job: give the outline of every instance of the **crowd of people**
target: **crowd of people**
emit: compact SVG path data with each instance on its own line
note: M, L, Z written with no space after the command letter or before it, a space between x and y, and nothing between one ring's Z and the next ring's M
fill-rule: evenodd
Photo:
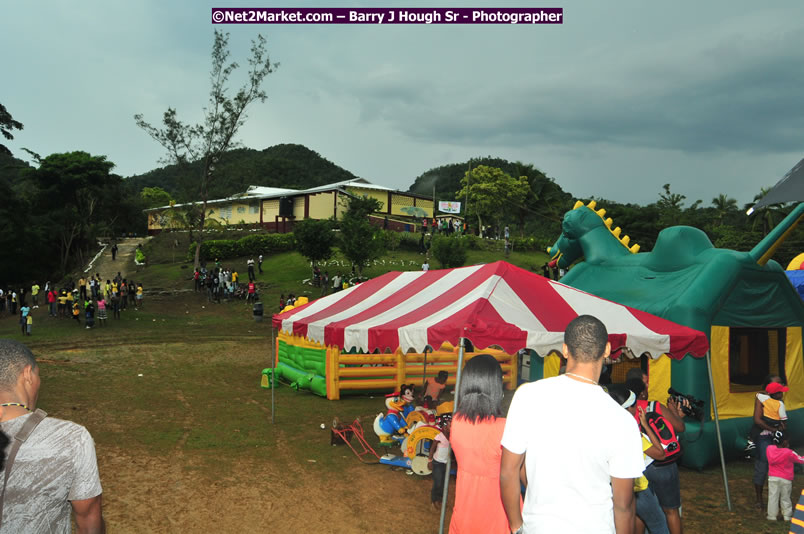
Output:
M255 266L259 269L257 273L262 274L263 255L259 255L257 262L252 258L248 259L246 266L249 280L243 284L237 270L223 265L216 259L213 266L208 268L206 262L202 262L200 266L195 269L193 274L194 288L196 292L206 292L208 302L220 303L222 300L227 301L238 299L244 299L248 302L256 302L259 298L257 283L257 274L255 270Z
M560 376L520 385L505 416L502 406L503 392L502 369L496 359L487 355L475 356L464 366L455 413L431 447L429 461L435 477L443 478L449 443L457 461L457 484L449 533L626 533L679 534L683 533L678 463L682 452L678 434L685 430L684 416L690 401L671 397L664 403L647 401L648 377L639 366L628 371L625 383L601 385L603 365L611 350L605 325L593 316L579 316L566 328L563 351L567 364ZM757 506L767 510L767 519L790 521L793 514L791 495L794 463L804 463L804 459L789 448L782 395L787 389L778 377L768 377L763 392L757 395L755 417ZM434 480L431 502L440 507L443 482ZM762 489L768 479L768 502L762 500Z
M51 318L75 320L78 325L91 329L97 324L104 327L110 310L114 319L120 319L122 310L142 308L144 299L143 283L123 278L119 271L115 277L103 281L99 273L89 277L83 276L77 281L71 279L59 287L47 280L43 287L36 283L27 288L0 290L0 313L7 310L10 315L18 317L22 335L33 335L33 310L45 305Z

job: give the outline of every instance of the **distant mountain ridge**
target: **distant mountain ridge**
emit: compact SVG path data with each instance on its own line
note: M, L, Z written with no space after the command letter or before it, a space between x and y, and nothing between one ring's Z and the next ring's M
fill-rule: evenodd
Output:
M338 166L307 147L296 144L280 144L261 150L245 148L235 149L224 154L214 171L216 178L210 186L208 199L221 198L245 191L251 185L295 189L305 189L357 178L353 173ZM199 160L182 168L178 165L171 165L126 178L131 189L138 191L145 187L162 187L180 202L199 199L198 178L202 168Z

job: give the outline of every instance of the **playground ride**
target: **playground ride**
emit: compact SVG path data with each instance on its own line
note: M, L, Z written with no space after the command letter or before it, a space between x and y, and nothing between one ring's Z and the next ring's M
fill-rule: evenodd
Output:
M384 416L381 411L374 420L373 428L380 440L381 445L391 446L395 442L401 442L408 434L408 425L406 418L410 413L414 411L413 403L414 393L414 388L413 384L403 384L398 392L387 395L385 403L388 411Z
M653 251L640 253L627 236L620 238L621 228L611 229L613 222L593 201L586 205L579 201L563 218L561 235L549 250L552 262L562 268L572 267L560 281L564 284L706 333L711 345L712 387L709 382L706 360L687 357L672 359L664 356L627 362L628 367L640 363L649 376L649 398L665 402L669 386L706 401L704 423L689 421L686 433L681 436L685 452L682 462L690 467L703 468L717 458L716 434L711 403L713 385L726 456L735 457L742 452L751 423L755 395L765 374L779 374L791 388L785 396L792 440L804 441L804 355L802 351L802 328L804 324L804 305L779 264L770 259L776 249L804 217L803 202L748 253L715 248L703 231L682 225L661 230ZM531 380L558 374L559 356L551 356L543 360L531 357Z
M422 476L431 474L432 470L428 467L428 454L436 436L443 430L443 426L451 421L453 402L443 402L435 410L423 409L419 407L410 411L408 418L409 427L402 439L398 441L402 455L386 454L380 458L380 463L409 469L415 473ZM413 423L410 418L417 414L423 414L424 420L418 419Z
M452 378L448 379L447 385L454 385L457 370L458 350L448 343L443 344L440 349L433 352L404 352L398 349L393 353L371 353L343 352L336 345L324 346L301 336L288 335L285 331L278 333L276 347L276 378L292 385L296 389L308 390L331 400L338 400L345 393L397 390L406 382L422 383L424 379L434 379L441 370L448 372ZM516 386L518 378L516 356L494 348L483 351L466 352L466 359L485 352L491 354L500 362L504 372L504 381L507 388L512 389ZM271 368L262 370L262 387L269 388L271 381Z

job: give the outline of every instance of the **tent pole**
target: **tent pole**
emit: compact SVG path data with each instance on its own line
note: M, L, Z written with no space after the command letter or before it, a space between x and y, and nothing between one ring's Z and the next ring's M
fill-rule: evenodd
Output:
M442 499L439 528L439 534L443 534L444 530L445 516L448 499L450 473L451 471L451 443L448 447L448 457L446 465L445 479ZM459 400L459 394L462 371L464 356L464 338L460 337L459 354L456 376L456 380L454 398L454 405L453 412L457 408Z
M706 354L706 359L709 383L710 387L711 399L713 411L720 457L726 498L728 511L731 512L732 510L727 474L720 429L718 411L712 372L710 352L708 350ZM701 423L703 426L703 421Z
M272 375L271 396L271 423L274 424L275 422L275 390L276 358L276 354L274 348L274 333L273 322L271 328L271 366L272 370L271 377Z
M424 349L423 375L422 380L422 386L423 390L426 386L426 377L427 359L428 347L427 345ZM422 391L422 396L424 396L424 391Z

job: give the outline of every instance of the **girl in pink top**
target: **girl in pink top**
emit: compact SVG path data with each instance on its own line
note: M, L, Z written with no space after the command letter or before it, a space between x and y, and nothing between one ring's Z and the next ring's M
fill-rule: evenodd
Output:
M99 326L104 326L107 318L107 311L106 304L104 299L98 299L97 304L97 317Z
M780 503L784 521L789 522L792 516L791 494L795 463L804 464L804 458L789 448L789 442L786 435L780 431L776 431L774 438L774 443L768 446L766 451L769 467L768 476L769 493L768 497L767 520L776 520Z

